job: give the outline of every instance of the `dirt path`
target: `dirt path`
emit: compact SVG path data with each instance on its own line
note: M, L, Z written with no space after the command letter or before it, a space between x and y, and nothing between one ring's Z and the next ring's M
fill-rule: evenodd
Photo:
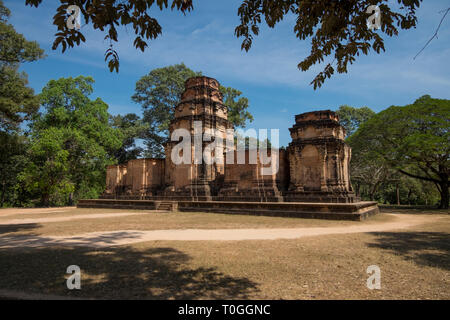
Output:
M96 247L98 248L125 245L148 241L206 241L204 240L217 241L257 240L294 239L304 237L337 234L361 233L368 232L378 232L397 229L403 229L422 224L439 221L440 217L423 216L400 214L393 214L396 221L373 224L363 224L354 226L332 227L292 228L257 229L214 229L210 230L200 229L155 230L151 231L125 230L121 230L105 232L96 232L83 234L72 236L5 236L0 238L0 248L39 247L62 245Z
M92 219L96 219L114 217L119 217L135 215L144 215L149 213L145 211L140 212L124 212L112 213L90 214L79 214L71 216L63 217L39 218L24 218L20 219L0 220L0 225L10 225L29 224L55 222L71 221L76 220ZM161 212L155 210L151 212Z
M0 209L0 217L2 217L14 215L28 215L46 213L58 213L76 209L76 207L55 207L53 208L14 208Z

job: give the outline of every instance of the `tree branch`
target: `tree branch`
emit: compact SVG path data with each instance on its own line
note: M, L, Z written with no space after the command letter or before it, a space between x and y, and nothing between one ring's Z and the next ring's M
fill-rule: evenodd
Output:
M450 10L450 7L445 10L440 11L442 12L445 11L445 13L442 18L434 34L428 41L425 45L416 55L413 59L414 61L418 55L423 51L434 38L437 38L437 34L439 30L444 19Z
M440 181L436 179L430 178L425 177L413 174L407 172L402 169L398 169L399 172L404 174L410 177L418 179L432 182L439 183Z

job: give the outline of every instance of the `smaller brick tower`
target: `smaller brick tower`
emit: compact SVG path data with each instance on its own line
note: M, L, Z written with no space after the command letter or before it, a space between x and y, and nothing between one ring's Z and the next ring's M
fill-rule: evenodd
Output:
M350 203L356 201L350 181L349 172L349 166L351 155L351 148L344 142L345 130L340 124L338 115L334 111L327 110L304 113L295 116L296 124L290 130L292 141L287 148L290 170L290 184L284 200L289 201L318 202L329 202Z

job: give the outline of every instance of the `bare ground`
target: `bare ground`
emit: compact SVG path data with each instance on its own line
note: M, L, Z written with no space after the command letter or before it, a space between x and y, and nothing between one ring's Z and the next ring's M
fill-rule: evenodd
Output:
M111 211L103 210L78 211L69 208L67 212L31 212L36 219L90 214L106 216L97 218L8 225L0 225L0 241L5 246L0 250L0 297L23 299L64 299L69 298L148 299L450 299L450 216L446 214L403 210L397 214L383 214L364 222L323 221L304 219L220 215L216 214L155 214L108 217ZM82 271L82 290L68 290L66 286L66 267L73 264L79 265ZM381 290L370 290L366 287L367 267L375 264L381 268ZM18 212L1 220L14 220L25 213ZM31 239L37 241L37 247L22 246ZM97 239L91 230L98 230ZM135 235L122 234L131 230ZM26 219L30 219L30 211L26 212ZM204 239L214 237L214 241Z
M36 247L66 245L72 246L103 247L117 246L149 241L226 241L249 240L266 240L287 239L334 234L342 234L372 232L378 232L397 229L401 229L429 222L437 222L443 217L432 217L409 215L391 215L395 221L375 224L346 226L342 227L283 228L255 229L209 229L161 230L144 231L134 230L119 230L107 232L97 232L67 236L30 236L26 235L13 237L0 237L0 249L11 249L23 247ZM110 216L110 214L95 215L75 217L35 219L27 219L27 223L40 222L46 222L65 221L90 218L96 219ZM135 215L135 213L116 213L117 216ZM17 220L11 220L10 224L16 224ZM2 221L0 224L6 225L9 221Z

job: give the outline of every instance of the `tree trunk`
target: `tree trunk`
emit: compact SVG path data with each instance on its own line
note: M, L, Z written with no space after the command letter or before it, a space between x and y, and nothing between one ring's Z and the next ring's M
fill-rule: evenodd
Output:
M374 197L376 193L380 182L378 182L374 184L369 190L370 196L370 200L373 201L374 201Z
M4 203L5 194L6 190L6 183L3 183L2 186L2 193L1 197L0 208L3 207Z
M49 203L50 195L48 194L42 194L41 198L41 202L43 207L49 207Z
M448 181L443 181L439 183L441 191L440 189L439 192L440 190L441 199L439 207L441 209L448 209L449 207L449 185Z
M400 205L400 197L399 186L400 185L396 184L396 191L397 205Z
M360 197L360 184L358 181L356 184L356 196L359 197Z

